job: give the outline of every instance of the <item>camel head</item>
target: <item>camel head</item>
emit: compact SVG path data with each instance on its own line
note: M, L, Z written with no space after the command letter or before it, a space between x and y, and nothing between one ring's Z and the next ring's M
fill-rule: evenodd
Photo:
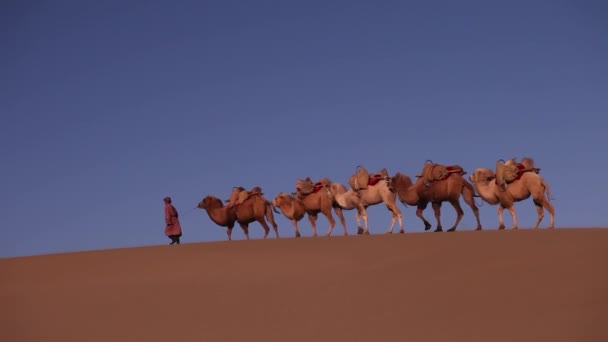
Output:
M478 168L473 171L473 173L469 176L469 180L474 183L478 182L482 183L486 183L495 178L495 175L493 171L489 169L483 168Z
M293 197L287 193L281 192L272 200L271 204L276 207L280 207L281 205L286 204L293 200Z
M198 203L197 208L202 209L208 209L218 207L222 207L223 205L221 201L222 200L220 200L214 196L210 195L209 195L204 198Z

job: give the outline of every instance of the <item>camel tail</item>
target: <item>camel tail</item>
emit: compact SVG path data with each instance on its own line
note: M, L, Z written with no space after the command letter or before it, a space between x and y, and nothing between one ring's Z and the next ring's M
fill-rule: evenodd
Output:
M275 211L273 212L280 215L281 213L277 208L277 207L271 204L268 204L272 207L272 211Z
M266 204L266 211L265 215L268 220L271 224L276 225L276 223L274 217L273 211L279 213L276 208L271 203L267 201Z
M554 200L548 184L543 178L542 183L545 189L545 193L549 201Z
M471 197L474 201L475 205L479 207L483 205L483 201L482 200L479 204L475 199L475 197L480 197L475 190L474 186L470 183L468 181L464 180L464 186L461 193L466 199L466 195L465 193L469 192L471 193Z

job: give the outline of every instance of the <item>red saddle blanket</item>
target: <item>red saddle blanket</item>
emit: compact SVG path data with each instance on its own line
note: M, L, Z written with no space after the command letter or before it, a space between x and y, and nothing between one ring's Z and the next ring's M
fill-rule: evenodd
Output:
M368 183L369 186L372 186L376 184L381 180L383 179L383 176L380 174L374 174L369 176Z

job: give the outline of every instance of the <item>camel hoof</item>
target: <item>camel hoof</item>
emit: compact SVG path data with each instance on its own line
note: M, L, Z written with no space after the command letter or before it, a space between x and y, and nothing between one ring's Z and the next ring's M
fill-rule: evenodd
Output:
M504 230L505 228L505 226L503 225L501 225L497 228L500 230Z
M369 231L365 231L364 235L365 234L366 235L370 235L370 232Z
M426 224L425 222L425 231L427 231L431 229L431 225L430 224Z
M435 232L442 232L444 231L440 228L439 228L435 230L433 231Z
M299 233L296 233L295 237L298 238L302 237L300 236L302 235L298 232Z
M483 230L482 229L482 227L478 227L474 230L479 231Z
M514 230L518 230L520 228L516 227L511 228Z
M454 228L451 228L446 231L448 232L455 232L456 230L455 226Z
M358 228L357 233L358 234L364 234L364 230L362 228Z
M384 234L389 234L389 235L394 233L392 231L388 231Z

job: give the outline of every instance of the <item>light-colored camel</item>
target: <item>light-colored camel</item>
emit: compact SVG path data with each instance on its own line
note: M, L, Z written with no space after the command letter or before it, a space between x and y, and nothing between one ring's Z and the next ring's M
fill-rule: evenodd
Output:
M274 219L273 210L272 205L260 194L248 198L242 203L232 207L224 205L222 201L213 195L208 195L198 204L198 208L205 209L212 221L221 226L227 227L227 231L228 239L231 240L231 236L235 221L239 223L247 239L250 239L248 228L249 224L256 221L260 223L264 230L264 239L267 238L270 229L266 221L267 219L271 224L275 232L277 238L279 238L278 227Z
M278 207L285 217L286 217L291 221L295 231L295 237L298 238L301 236L298 226L298 222L303 218L306 212L303 203L295 198L293 196L283 192L280 192L273 200L271 203L274 207Z
M234 207L224 206L221 200L216 197L212 195L208 195L199 202L197 208L204 209L207 213L210 219L216 224L222 227L227 227L227 232L228 240L231 240L232 230L235 224L236 220L236 211ZM247 238L249 238L247 232L245 232Z
M357 234L369 234L368 219L365 205L360 196L352 190L347 190L345 186L337 182L332 182L329 184L330 196L333 201L334 205L339 207L344 210L356 210L355 215L357 226ZM364 227L361 226L361 218L364 223Z
M368 206L384 203L388 209L391 215L391 224L389 230L391 233L398 219L400 227L400 232L404 232L402 214L395 201L396 196L390 183L390 179L383 179L374 185L370 185L364 189L360 189L358 193L352 189L347 190L345 186L339 183L334 182L330 184L330 189L337 203L344 209L352 209L361 206L356 215L358 227L358 233L369 234L369 230L366 210ZM359 216L363 216L365 227L363 230L359 223Z
M460 195L472 210L477 222L477 231L482 229L479 216L479 210L474 201L474 190L472 185L460 174L456 173L452 173L446 178L442 180L435 180L429 183L428 186L424 184L424 180L420 178L413 184L409 176L398 172L392 179L393 186L397 192L397 196L401 202L405 205L417 206L416 214L423 222L425 226L425 230L430 230L431 224L424 218L423 213L429 203L431 203L437 223L437 227L435 232L442 232L442 226L440 218L442 202L449 202L455 209L457 216L456 220L452 227L448 229L449 233L455 231L462 218L464 213L460 204Z
M302 181L299 177L296 181L296 197L302 202L312 227L314 237L317 236L316 222L319 213L322 213L328 220L330 225L326 236L330 236L336 223L331 212L332 208L333 208L343 227L344 235L348 235L344 218L342 208L334 204L328 185L332 182L326 178L323 186L317 191L309 194L305 194L301 191L306 184L312 182L308 177Z
M534 172L524 172L519 180L515 180L507 186L506 190L501 190L496 183L495 174L492 170L484 168L477 168L469 177L474 186L474 188L483 200L491 205L498 205L499 230L505 228L503 216L503 212L505 208L510 212L513 223L513 229L518 229L518 224L514 205L515 203L532 197L537 210L537 220L534 228L538 229L541 222L544 216L544 208L550 213L550 223L549 228L554 228L554 209L548 199L551 198L550 187L541 176Z

